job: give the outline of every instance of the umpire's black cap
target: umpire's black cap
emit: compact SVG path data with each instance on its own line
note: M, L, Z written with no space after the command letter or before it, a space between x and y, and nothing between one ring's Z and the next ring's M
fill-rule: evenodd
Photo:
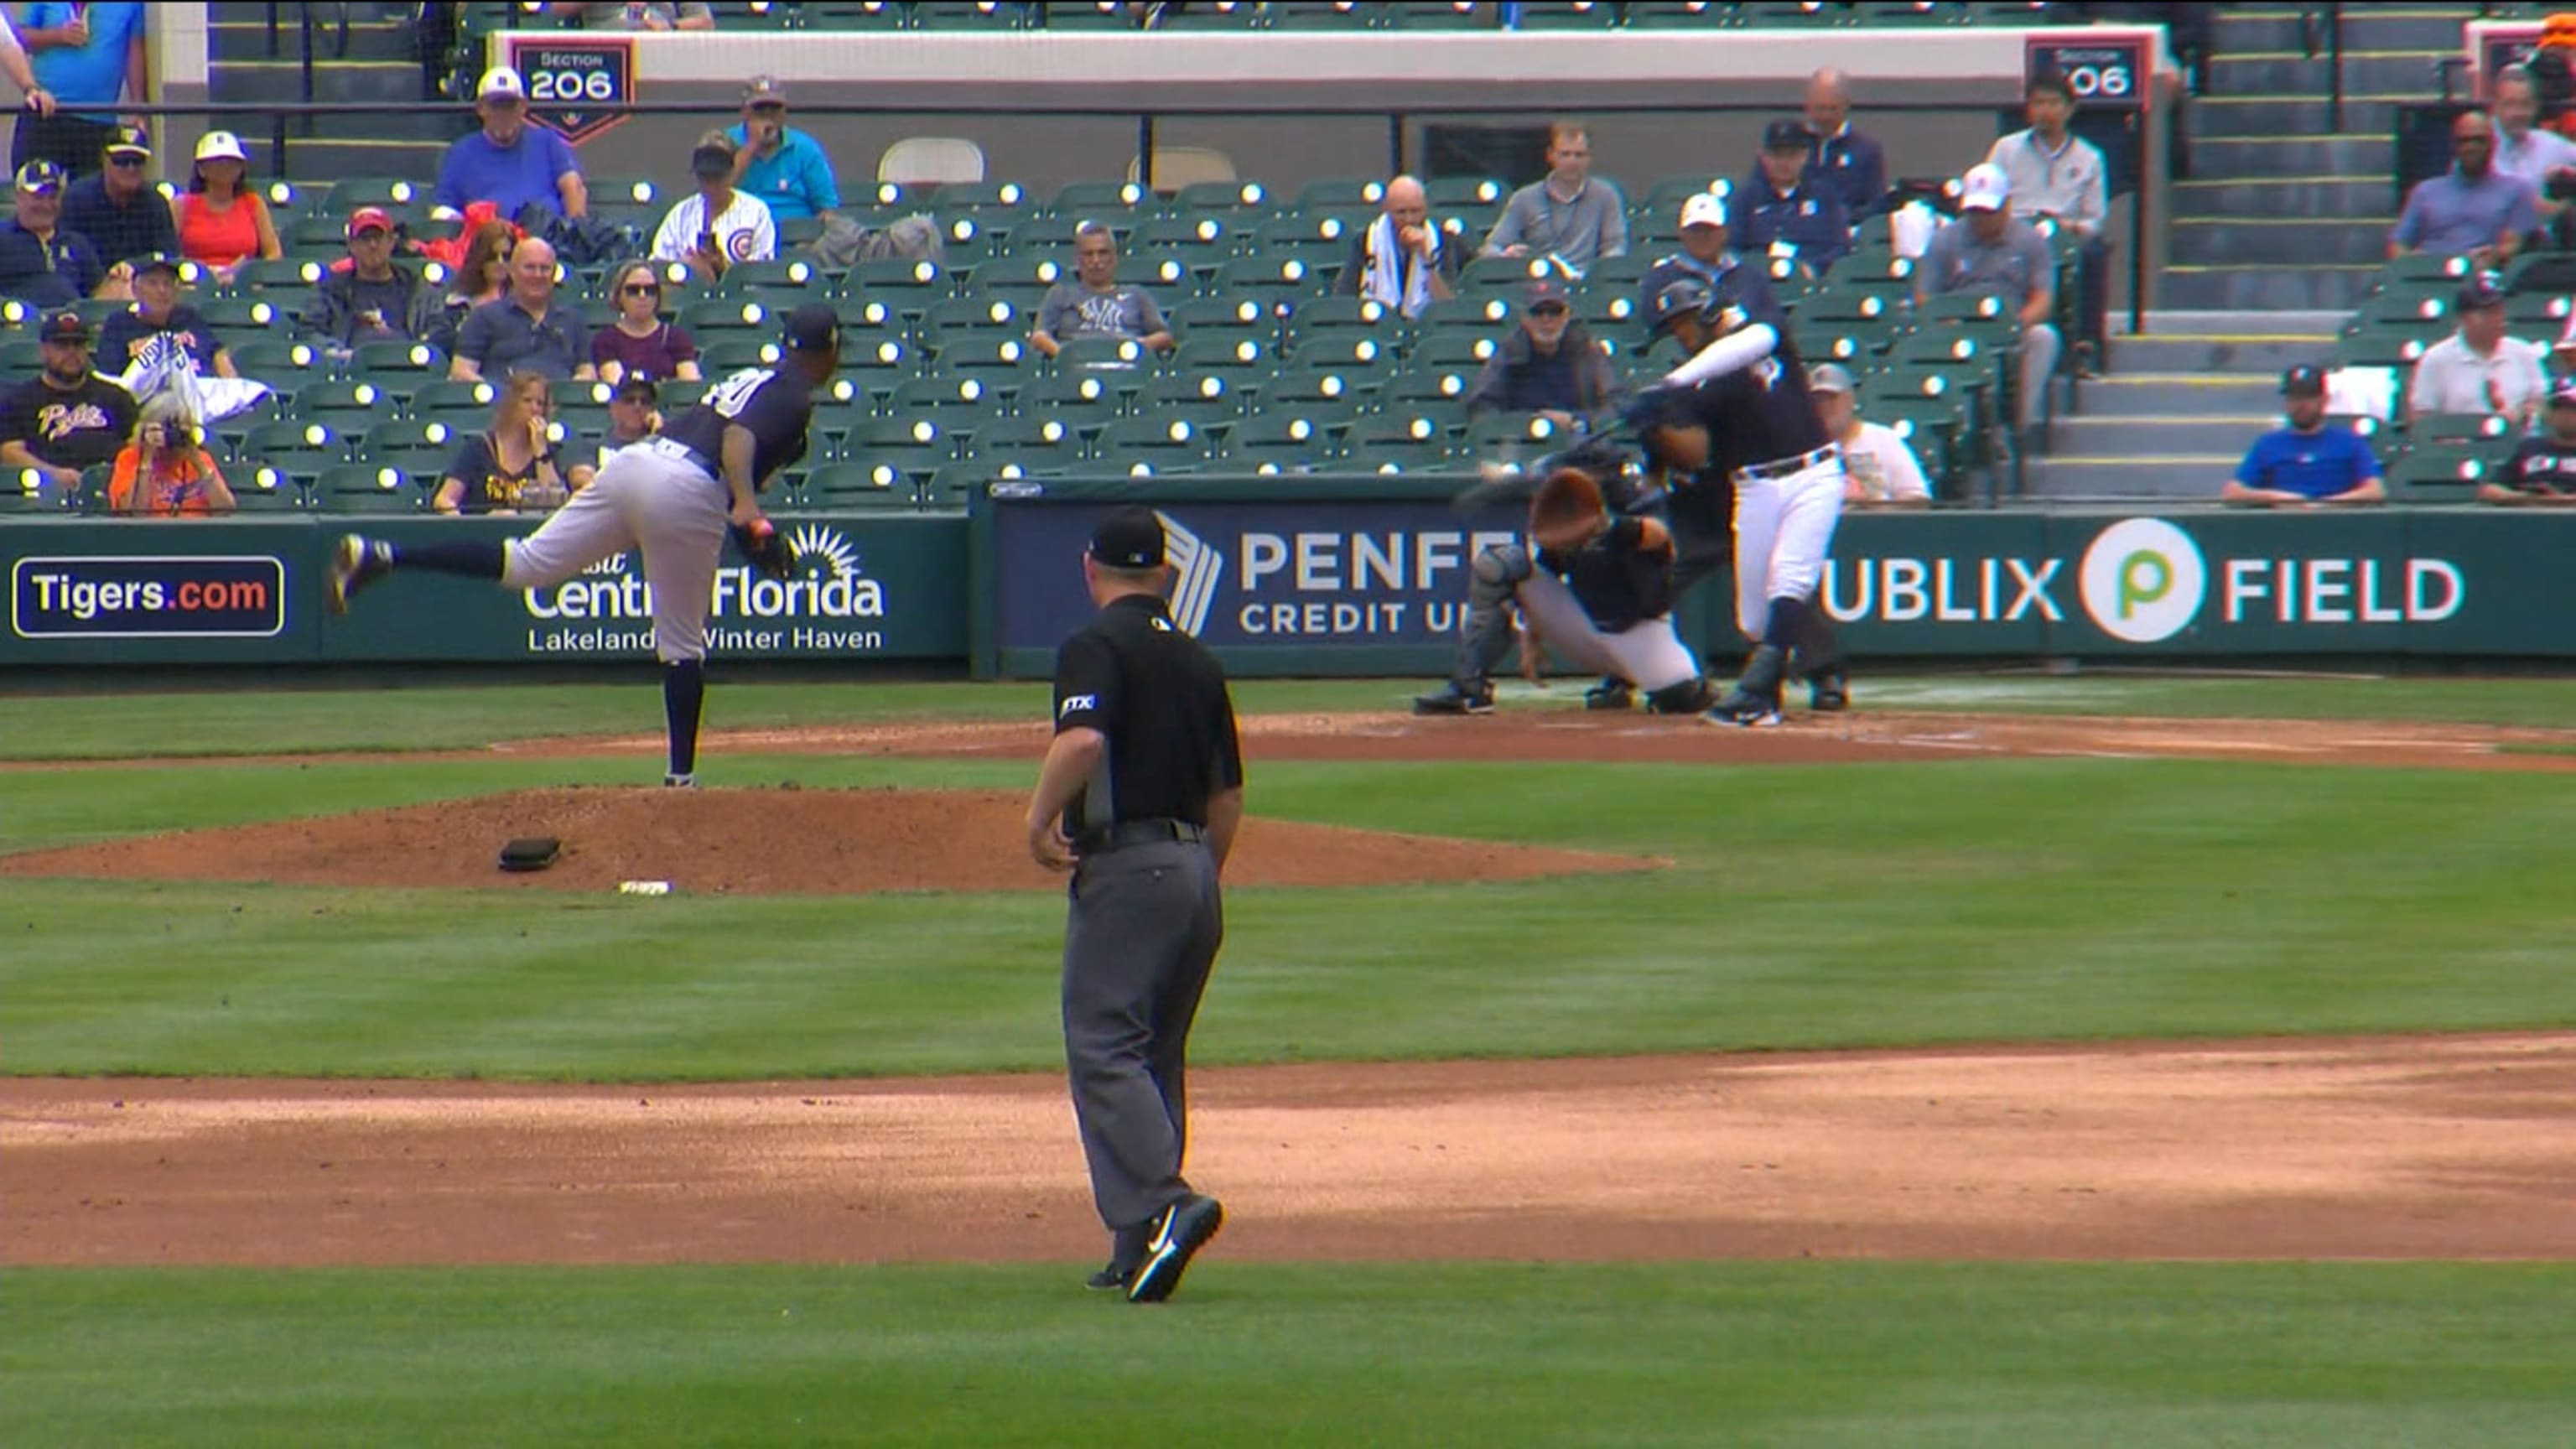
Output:
M1137 504L1115 510L1098 525L1089 546L1089 555L1102 564L1117 569L1139 570L1159 568L1165 563L1165 534L1161 518L1151 509Z
M1641 281L1637 313L1646 323L1650 339L1661 335L1672 321L1684 315L1706 315L1718 305L1715 289L1705 274L1669 258L1655 264Z

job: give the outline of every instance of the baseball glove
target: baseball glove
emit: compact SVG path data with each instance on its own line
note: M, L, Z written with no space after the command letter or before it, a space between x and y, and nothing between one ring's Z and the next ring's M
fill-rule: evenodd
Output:
M791 575L795 559L794 549L788 538L778 532L766 517L747 525L732 528L735 541L743 554L756 570L770 579L783 580Z
M1605 522L1605 503L1599 482L1590 474L1578 468L1565 468L1548 475L1531 503L1529 535L1541 550L1556 551L1578 549L1598 534Z

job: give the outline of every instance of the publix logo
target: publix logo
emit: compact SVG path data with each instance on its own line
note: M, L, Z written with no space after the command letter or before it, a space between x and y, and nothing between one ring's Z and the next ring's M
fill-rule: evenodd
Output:
M2083 604L2096 625L2115 638L2134 643L2160 642L2182 631L2198 615L2206 594L2208 574L2199 546L2179 528L2158 519L2132 519L2113 525L2096 538L2083 557L2079 573Z

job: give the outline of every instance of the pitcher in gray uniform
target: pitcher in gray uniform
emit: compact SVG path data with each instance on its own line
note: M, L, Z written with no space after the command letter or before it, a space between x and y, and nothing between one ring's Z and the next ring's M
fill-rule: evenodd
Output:
M1187 1039L1224 932L1219 880L1241 820L1243 776L1235 720L1224 672L1211 653L1172 623L1161 597L1167 582L1164 524L1151 509L1130 506L1108 516L1092 539L1082 567L1098 617L1059 646L1054 695L1055 735L1027 810L1029 849L1040 865L1072 872L1061 999L1071 1092L1098 1210L1112 1237L1112 1257L1090 1286L1123 1291L1132 1303L1161 1302L1176 1289L1192 1258L1217 1232L1224 1214L1216 1199L1195 1192L1181 1174L1187 1139L1184 1077Z
M326 586L327 603L338 613L361 588L399 569L418 569L490 580L515 591L550 587L613 555L640 547L653 610L655 651L662 668L669 746L668 786L692 787L704 688L705 623L728 527L746 536L768 530L756 495L777 472L796 463L807 451L814 390L830 380L840 360L837 317L827 305L806 303L786 319L782 367L739 371L708 390L701 403L669 424L663 432L613 453L593 478L529 537L501 541L463 540L401 545L352 533L338 541Z

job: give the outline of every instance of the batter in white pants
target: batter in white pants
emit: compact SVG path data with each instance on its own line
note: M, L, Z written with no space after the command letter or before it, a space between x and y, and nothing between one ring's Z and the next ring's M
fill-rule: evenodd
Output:
M1809 600L1815 596L1843 504L1846 477L1838 448L1830 445L1806 456L1804 467L1780 477L1747 470L1735 478L1734 545L1739 629L1749 640L1763 641L1770 627L1773 599Z
M728 492L687 447L657 439L631 445L613 454L591 482L529 536L507 542L502 584L517 590L548 588L615 554L640 548L653 616L656 655L666 664L703 659L713 586L728 528Z
M1568 587L1558 577L1540 572L1518 584L1515 593L1520 609L1550 648L1581 671L1620 677L1649 694L1700 678L1698 660L1679 639L1669 615L1641 621L1616 632L1599 630Z

